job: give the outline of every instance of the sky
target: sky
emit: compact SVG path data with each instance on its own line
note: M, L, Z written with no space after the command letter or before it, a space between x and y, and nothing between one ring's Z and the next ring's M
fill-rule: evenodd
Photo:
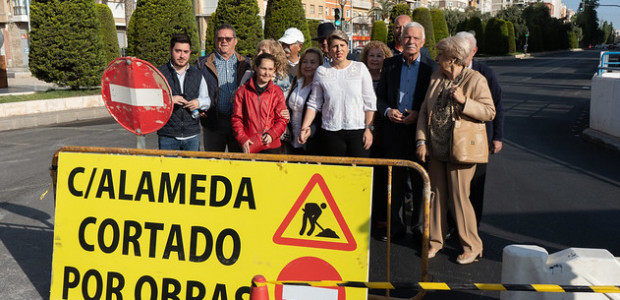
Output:
M599 6L597 10L597 14L600 24L605 20L613 23L615 29L620 29L620 7L610 6ZM574 10L576 13L578 10L579 4L582 0L562 0L567 6L567 8ZM599 4L604 5L620 5L620 0L599 0Z

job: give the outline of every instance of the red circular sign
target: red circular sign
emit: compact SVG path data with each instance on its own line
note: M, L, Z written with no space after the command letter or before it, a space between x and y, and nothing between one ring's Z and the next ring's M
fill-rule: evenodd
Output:
M130 57L124 57L116 59L109 64L104 71L101 82L103 99L107 109L117 122L126 129L138 135L145 135L157 131L167 123L172 113L173 107L171 90L164 76L154 67L149 63L141 59Z
M278 276L277 281L315 281L324 280L341 281L342 279L337 270L327 262L317 257L302 257L292 261L285 266ZM345 300L346 298L345 287L328 287L331 289L338 289L338 300ZM283 289L283 285L275 285L275 299L280 300L282 299Z

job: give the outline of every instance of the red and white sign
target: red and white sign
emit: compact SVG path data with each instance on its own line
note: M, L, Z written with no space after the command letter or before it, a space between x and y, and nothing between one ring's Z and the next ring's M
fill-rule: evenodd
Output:
M154 67L149 63L141 59L130 57L124 57L116 59L109 64L104 71L101 82L103 100L109 112L120 125L131 132L138 135L145 135L157 131L167 123L172 113L173 107L171 90L164 76Z
M318 173L313 175L273 236L273 240L276 244L335 250L349 251L357 250L357 245L356 241L323 177ZM293 221L301 220L304 211L308 211L307 198L318 187L322 199L326 202L323 208L327 214L331 213L336 221L337 228L324 228L318 225L323 233L332 232L332 235L327 235L319 234L318 237L329 237L329 239L323 238L311 238L301 233L296 237L287 237L285 233ZM305 209L302 205L306 204ZM315 218L314 222L318 221ZM296 223L293 225L300 225Z
M277 281L341 281L342 278L338 271L330 264L324 260L316 257L301 257L290 262L286 265L277 277ZM275 300L308 300L312 299L331 300L346 300L346 292L344 287L317 287L289 285L275 285Z

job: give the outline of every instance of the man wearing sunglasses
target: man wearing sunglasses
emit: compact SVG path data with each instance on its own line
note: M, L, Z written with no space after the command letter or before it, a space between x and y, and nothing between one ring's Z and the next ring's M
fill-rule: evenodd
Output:
M213 102L210 109L205 113L201 114L201 123L203 127L204 141L204 145L205 151L215 151L222 152L228 149L229 152L242 152L233 134L231 123L231 117L233 109L233 96L245 71L250 68L250 60L234 51L238 40L234 28L229 24L222 24L216 29L215 36L215 52L199 58L198 65L208 85L209 95Z

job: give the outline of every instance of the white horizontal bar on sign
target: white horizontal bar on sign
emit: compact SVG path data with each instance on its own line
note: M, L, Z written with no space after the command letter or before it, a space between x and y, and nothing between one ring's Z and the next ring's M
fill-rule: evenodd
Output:
M122 103L134 106L152 106L159 107L164 106L163 99L163 93L161 89L149 88L131 88L124 86L113 84L109 85L110 90L111 102L117 102Z
M338 300L338 290L336 289L316 287L288 285L284 285L283 289L282 300L316 300L318 299L323 300Z

